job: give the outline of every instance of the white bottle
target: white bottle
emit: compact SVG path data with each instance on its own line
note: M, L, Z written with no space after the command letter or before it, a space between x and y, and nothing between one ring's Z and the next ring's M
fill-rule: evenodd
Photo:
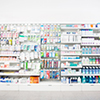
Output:
M28 63L28 69L31 69L31 65L32 65L30 61Z
M82 83L81 82L81 78L79 76L78 78L78 84Z
M82 64L85 64L85 57L83 57L82 60Z
M89 58L87 56L85 62L87 64L89 64Z

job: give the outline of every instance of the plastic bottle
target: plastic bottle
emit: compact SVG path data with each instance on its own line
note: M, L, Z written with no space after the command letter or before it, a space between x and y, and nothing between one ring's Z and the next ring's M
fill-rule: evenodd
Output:
M100 83L100 75L98 78L98 83Z
M92 69L93 68L89 67L89 74L92 74Z
M92 83L96 83L95 75L94 77L93 75L92 82Z
M96 47L96 54L99 54L99 49L100 48Z
M52 56L51 54L53 53L49 52L49 57L53 57Z
M86 48L82 47L82 54L85 54L85 49Z
M24 62L21 62L21 68L25 67L24 66Z
M92 49L92 54L96 54L96 48L94 46Z
M95 74L98 74L98 67L96 67L95 70Z
M78 84L82 83L81 82L81 78L79 76L78 78Z
M96 64L99 64L99 60L97 56L96 59Z
M84 75L85 73L85 67L83 67L82 72Z
M82 58L82 63L85 64L85 57Z
M85 76L86 83L89 83L89 76Z
M43 57L46 57L46 52L44 50Z
M96 83L98 83L98 76L96 76Z
M85 63L88 64L89 64L89 58L87 56L86 59Z
M28 62L26 60L26 71L28 68Z
M92 48L90 46L89 48L89 54L93 53L92 52Z
M95 67L93 67L92 70L92 74L95 74Z
M100 74L100 67L98 67L98 74Z
M89 79L89 83L92 83L92 77L90 75Z
M31 66L32 64L29 60L28 64L28 68L31 69Z
M71 78L69 76L69 85L71 82Z
M93 57L93 64L95 64L96 60L95 61L95 57Z
M87 66L86 69L85 74L88 74L89 70Z
M99 65L100 63L100 57L98 59L99 61Z
M72 76L70 79L71 84L72 83L74 82L74 78Z
M89 52L88 47L84 48L86 49L86 53L84 54L88 54Z
M92 64L92 58L90 56L89 60L89 64Z

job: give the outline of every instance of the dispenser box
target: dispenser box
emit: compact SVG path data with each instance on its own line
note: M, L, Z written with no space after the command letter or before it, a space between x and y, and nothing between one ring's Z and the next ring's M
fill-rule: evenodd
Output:
M30 79L30 83L39 83L39 76L34 76L36 77L31 76Z

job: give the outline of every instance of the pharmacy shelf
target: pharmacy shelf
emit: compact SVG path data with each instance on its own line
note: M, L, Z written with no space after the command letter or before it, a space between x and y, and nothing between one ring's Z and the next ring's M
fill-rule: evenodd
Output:
M0 68L0 70L19 70L21 68Z
M61 38L61 36L41 36L41 38Z
M61 51L82 51L82 49L70 49L72 50L68 49L61 49Z
M100 74L82 74L82 76L100 76Z
M96 35L81 35L81 37L100 37L100 36Z
M53 43L47 44L48 43L44 44L40 44L43 45L52 45L57 46L55 45L60 45L62 43Z
M76 42L63 42L63 41L60 43L72 44L82 43L80 42L82 41Z
M61 53L61 55L70 55L74 56L75 55L80 56L82 54L75 54L65 53Z
M42 60L49 59L47 60L51 59L49 60L54 59L56 59L54 60L59 59L61 58L51 57L44 57L39 60Z
M11 90L24 91L100 91L100 84L94 83L96 84L90 84L86 83L84 84L80 83L76 83L75 85L75 83L67 84L61 83L57 81L58 82L52 83L54 82L41 82L37 84L32 83L34 84L26 83L16 83L18 84L12 83L0 83L0 90L13 91Z
M82 56L100 56L100 54L82 54Z
M19 56L19 54L0 54L0 56Z
M71 30L69 29L73 30L77 30L81 28L75 27L61 27L61 30Z
M21 34L25 36L36 35L40 35L40 32L36 32L38 33L33 33L23 34Z
M82 36L79 34L63 34L63 32L61 36L63 37L64 36Z
M48 70L51 71L57 71L61 69L57 68L41 68L41 70L48 71Z
M90 28L92 27L88 28L82 28L82 27L79 29L91 29L96 30L100 30L100 28Z
M60 49L59 51L51 50L45 50L40 52L60 52Z
M100 46L100 44L81 44L81 46Z
M100 66L100 64L82 64L82 66Z
M60 68L76 68L74 69L82 68L82 66L65 66Z
M60 86L75 86L79 85L83 86L87 85L91 86L92 85L96 86L96 85L100 86L100 83L96 83L92 84L87 83L83 84L85 83L69 83L71 84L67 83L62 83L58 81L59 82L53 81L55 82L50 81L50 82L45 81L43 82L44 81L41 82L36 84L34 83L4 83L0 82L0 85L7 85L8 86L13 85L17 85L21 86L19 85L23 86L21 85L25 86L23 85L32 86L40 86L40 85L44 86L48 85L49 86L55 85Z
M5 73L0 73L0 76L40 76L40 74L23 74L13 73L9 74Z
M81 59L61 59L61 61L81 61Z
M82 76L82 74L61 74L61 76Z
M88 28L76 27L61 27L61 30L68 30L73 29L71 30L77 29L75 30L82 29L91 29L96 30L100 30L100 28Z
M18 61L0 61L0 63L21 63Z

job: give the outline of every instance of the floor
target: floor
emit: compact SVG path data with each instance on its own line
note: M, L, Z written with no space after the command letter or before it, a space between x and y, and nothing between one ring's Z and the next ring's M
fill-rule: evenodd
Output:
M0 91L0 100L100 100L100 92L84 92L86 91L82 92L33 92L31 91L32 92L28 91L30 92L26 91L28 92L24 91L19 91L21 92L17 91Z

